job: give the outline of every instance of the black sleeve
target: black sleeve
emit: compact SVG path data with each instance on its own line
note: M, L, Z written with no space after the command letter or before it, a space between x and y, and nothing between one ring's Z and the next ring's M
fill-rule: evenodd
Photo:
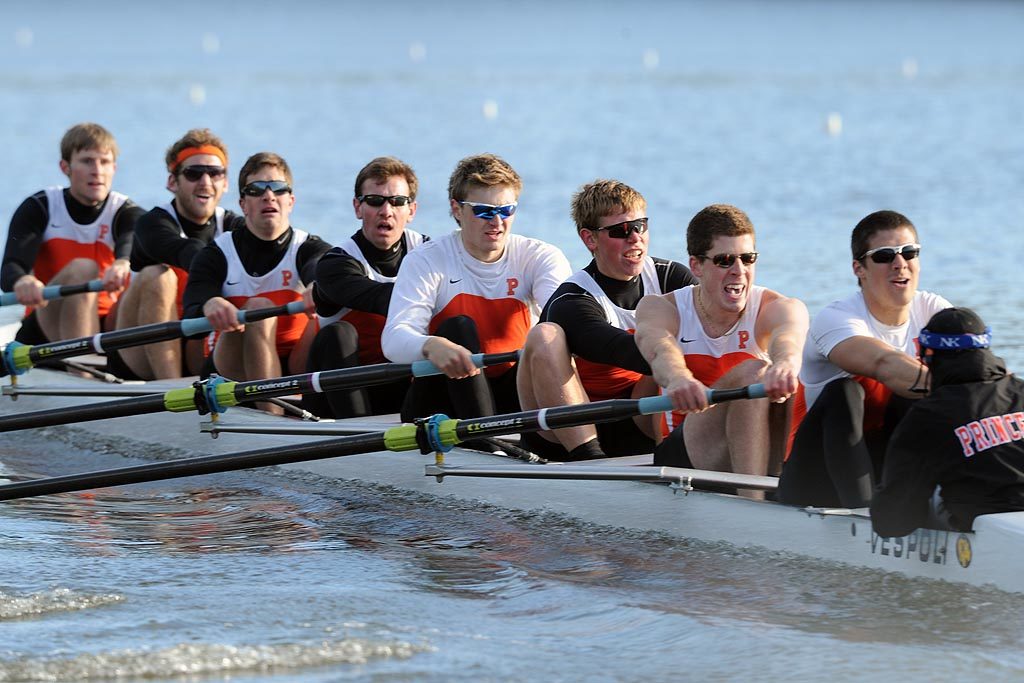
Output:
M132 261L133 270L140 271L143 267L157 263L163 263L188 270L194 257L206 246L202 240L182 236L180 227L164 209L156 208L142 215L136 223Z
M316 286L314 293L318 313L323 316L333 315L343 308L347 308L386 316L394 283L375 282L368 277L360 261L351 256L339 246L327 252L320 260L316 270Z
M129 199L116 212L113 220L112 231L115 243L114 253L116 259L130 259L136 221L145 213L143 209Z
M922 443L923 435L933 435L948 432L935 419L928 419L924 411L915 405L898 425L887 446L881 483L877 488L871 503L871 515L873 528L881 537L902 537L927 524L931 499L938 481L932 447L946 448L935 443Z
M581 289L556 292L546 306L542 321L558 323L565 332L570 352L589 361L611 365L647 375L651 374L651 368L639 352L633 334L615 327L608 323L601 305L590 295Z
M659 278L663 293L665 293L691 285L697 285L698 281L689 268L677 262L657 258L653 258Z
M45 192L40 192L24 200L16 210L11 220L0 275L0 288L4 291L12 291L15 282L24 275L31 273L45 232L48 220L48 207Z
M317 264L321 257L331 249L331 245L315 235L310 235L303 244L299 247L296 259L300 274L301 279L304 284L309 285L315 281Z
M222 251L215 243L211 242L202 249L193 260L189 273L189 278L183 296L184 318L203 317L202 308L208 300L215 297L222 296L223 285L227 275L227 261Z

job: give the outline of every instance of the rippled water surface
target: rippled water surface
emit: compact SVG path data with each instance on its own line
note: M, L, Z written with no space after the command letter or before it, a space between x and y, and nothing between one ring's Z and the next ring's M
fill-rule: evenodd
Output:
M499 152L520 171L525 184L515 230L557 243L578 267L587 261L567 214L570 192L593 177L616 176L640 189L648 199L653 253L681 259L686 221L703 205L724 200L747 210L758 229L758 281L806 300L811 312L853 290L847 239L858 218L881 207L901 210L917 223L924 246L922 286L979 310L994 327L997 350L1016 368L1024 366L1023 300L1014 257L1024 246L1024 133L1024 4L1011 2L780 2L486 3L181 2L174 4L60 1L6 6L0 36L0 140L9 160L0 224L29 193L59 182L57 144L63 129L80 120L98 120L116 133L122 149L115 186L147 207L166 200L163 150L188 127L208 125L227 140L234 169L250 153L269 148L286 156L296 175L295 224L335 241L352 232L351 181L372 156L396 153L414 165L422 180L416 227L435 236L453 228L445 209L447 177L458 158L480 151ZM516 514L271 472L231 474L0 505L0 681L681 680L691 679L1008 680L1023 676L1024 598L692 542L580 525L557 516ZM0 473L18 479L128 464L139 453L83 448L70 431L0 435Z

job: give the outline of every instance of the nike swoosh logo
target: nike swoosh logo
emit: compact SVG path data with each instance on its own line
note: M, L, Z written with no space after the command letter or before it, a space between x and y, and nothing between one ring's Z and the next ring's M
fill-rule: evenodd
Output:
M459 282L461 282L462 278L458 279L449 279L449 283L451 284L455 284Z
M689 343L696 341L696 339L692 339L688 340L684 338L680 338L680 342L684 344Z
M225 285L235 285L239 284L240 281L233 282L227 281L226 281Z

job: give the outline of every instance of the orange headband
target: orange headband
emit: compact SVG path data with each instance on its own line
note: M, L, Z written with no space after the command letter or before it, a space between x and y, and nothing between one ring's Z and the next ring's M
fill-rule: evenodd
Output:
M227 159L225 153L220 148L213 145L205 144L195 147L188 147L180 151L175 159L175 164L168 170L173 171L180 167L184 160L192 156L203 154L207 154L217 156L225 167L227 164Z

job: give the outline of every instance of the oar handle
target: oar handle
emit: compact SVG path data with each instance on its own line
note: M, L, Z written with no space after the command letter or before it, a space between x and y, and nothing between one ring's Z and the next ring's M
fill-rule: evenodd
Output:
M302 313L305 309L305 303L300 300L277 306L250 310L238 310L237 315L237 320L240 324L244 324L258 321L287 314L295 314ZM192 336L209 332L213 329L206 317L198 317L181 320L181 328L183 336Z
M478 353L472 355L472 361L477 368L482 368L503 363L513 363L517 361L519 357L519 349L511 352L488 354ZM416 377L422 377L443 374L443 371L431 362L427 360L420 360L412 363L412 374Z
M103 284L101 280L97 279L83 283L66 285L53 285L45 286L42 291L42 296L44 300L50 300L71 295L90 292L97 292L103 289ZM0 293L0 306L8 306L18 304L17 296L14 292Z
M728 389L707 389L706 394L709 405L733 400L765 398L767 395L763 384L753 384L743 387ZM645 415L669 411L673 409L670 397L666 396L642 397L638 402L639 412Z

